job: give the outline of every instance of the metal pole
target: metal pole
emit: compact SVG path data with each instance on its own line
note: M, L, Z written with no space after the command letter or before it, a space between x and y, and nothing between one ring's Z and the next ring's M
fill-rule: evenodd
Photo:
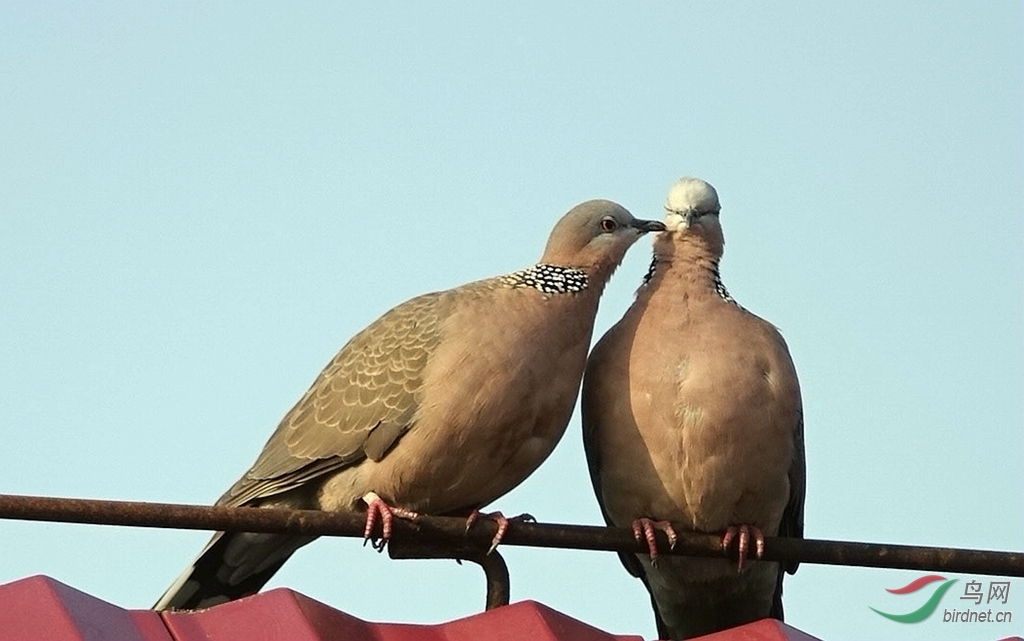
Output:
M8 495L0 495L0 518L146 527L263 532L287 532L295 534L362 537L365 516L359 513L332 513L317 511L242 507L238 508ZM841 565L1016 577L1024 577L1024 553L768 537L763 560ZM604 527L517 522L505 535L502 545L582 549L645 553L647 547L635 541L629 529ZM461 550L486 550L497 527L493 521L484 518L467 533L463 518L422 516L413 523L396 518L392 543L416 539L434 545L442 544ZM723 554L718 535L681 532L675 549L670 549L663 533L657 532L659 553L719 558Z

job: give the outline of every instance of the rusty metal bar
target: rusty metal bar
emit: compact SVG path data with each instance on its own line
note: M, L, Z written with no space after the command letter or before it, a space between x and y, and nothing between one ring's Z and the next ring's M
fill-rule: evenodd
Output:
M487 548L470 546L457 542L433 542L417 537L402 537L393 539L388 545L388 552L391 559L453 559L457 561L469 561L479 565L483 569L487 583L485 609L489 610L510 604L510 577L506 563L497 550L487 553Z
M364 518L360 513L328 513L319 511L220 507L7 495L0 494L0 518L146 527L263 532L286 532L310 535L362 537ZM768 537L764 556L766 560L1017 577L1024 577L1024 553ZM503 540L503 545L637 552L644 552L647 548L634 540L630 529L521 522L510 528ZM497 524L484 518L467 533L463 518L422 516L414 522L396 520L392 542L414 540L466 550L487 550ZM663 533L657 532L659 553L709 557L722 556L719 536L681 532L675 550L670 550Z

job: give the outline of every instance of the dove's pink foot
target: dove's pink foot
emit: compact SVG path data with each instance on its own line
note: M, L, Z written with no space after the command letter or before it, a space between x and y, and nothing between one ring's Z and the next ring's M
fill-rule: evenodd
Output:
M660 530L664 532L669 540L670 548L674 548L677 541L677 534L669 521L655 521L645 517L641 517L632 522L632 529L634 537L638 542L643 538L646 542L648 547L650 558L653 564L657 559L658 555L656 541L655 530Z
M496 521L498 527L487 553L488 555L495 550L500 543L507 531L511 521L530 522L536 521L530 514L524 514L513 517L510 519L506 517L499 511L487 513L482 513L475 509L468 517L466 521L466 531L468 532L474 523L482 516Z
M739 525L737 526L731 526L727 528L722 538L722 546L723 550L727 551L733 540L738 538L738 571L741 570L748 557L750 543L751 537L755 543L754 558L759 559L764 555L765 543L764 536L760 529L755 526L749 525Z
M403 508L390 506L374 492L369 492L362 499L367 505L367 512L364 533L364 544L372 538L375 526L379 518L381 523L382 535L379 540L373 539L372 547L381 552L391 538L393 518L397 517L412 520L418 517L417 513Z

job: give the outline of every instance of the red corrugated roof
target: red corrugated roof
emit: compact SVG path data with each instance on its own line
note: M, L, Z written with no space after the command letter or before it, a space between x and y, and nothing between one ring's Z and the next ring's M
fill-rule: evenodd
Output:
M134 611L126 610L91 596L45 576L35 576L0 586L0 641L34 641L95 641L119 639L126 641L174 641L159 614L152 611Z
M35 576L0 586L0 641L115 641L277 641L283 639L298 641L477 641L481 639L555 641L640 641L640 636L611 634L532 601L525 601L449 622L433 625L366 622L289 589L277 589L202 611L157 613L149 610L127 610L101 600L45 576ZM767 619L702 638L707 641L810 641L815 639L778 621Z
M293 639L297 641L369 640L378 641L478 641L483 638L501 641L532 639L539 641L641 641L641 637L613 635L571 618L536 602L526 601L446 623L432 625L368 622L339 611L299 593L286 589L275 589L255 596L228 603L200 612L171 612L164 614L164 619L173 637L179 641L215 640L220 641L277 641L281 639Z

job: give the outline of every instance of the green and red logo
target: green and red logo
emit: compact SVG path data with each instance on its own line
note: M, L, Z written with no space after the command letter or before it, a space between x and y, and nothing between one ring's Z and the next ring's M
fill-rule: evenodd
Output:
M913 594L934 583L941 581L924 604L914 611L904 614L893 614L881 611L872 607L873 611L882 616L900 623L917 623L923 621L933 614L942 598L953 584L957 582L957 579L948 580L944 577L939 575L928 575L917 579L903 587L894 589L886 589L890 593L900 595Z

